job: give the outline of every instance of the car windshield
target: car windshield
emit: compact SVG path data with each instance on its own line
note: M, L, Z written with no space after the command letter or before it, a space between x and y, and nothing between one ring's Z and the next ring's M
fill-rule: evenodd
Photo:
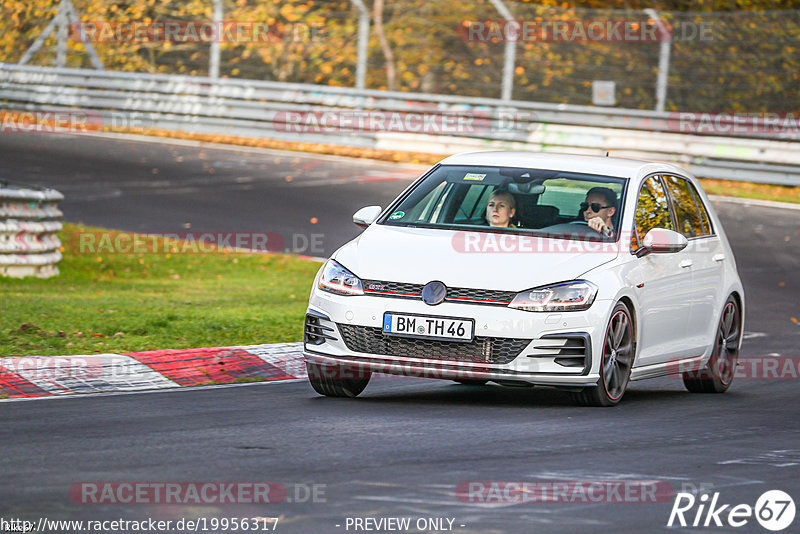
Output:
M616 240L618 232L614 231L622 217L622 201L628 179L563 171L511 167L444 165L436 168L412 190L406 194L380 222L392 226L419 227L494 232L527 233L567 239L592 239ZM600 216L610 231L604 235L588 226L587 220Z

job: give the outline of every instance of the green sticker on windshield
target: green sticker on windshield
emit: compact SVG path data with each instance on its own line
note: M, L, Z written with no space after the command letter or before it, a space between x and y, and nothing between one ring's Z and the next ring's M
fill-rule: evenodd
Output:
M389 217L391 221L392 220L400 219L400 218L404 217L405 213L402 211L398 211L396 212L395 212Z
M468 173L464 176L463 180L468 181L482 181L486 178L486 174L472 173Z

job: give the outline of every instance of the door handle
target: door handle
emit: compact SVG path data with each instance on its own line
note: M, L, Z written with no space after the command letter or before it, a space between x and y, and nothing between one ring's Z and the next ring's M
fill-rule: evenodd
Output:
M716 262L721 262L725 260L726 259L724 254L715 254L712 259Z
M679 264L681 268L688 268L692 266L693 265L693 261L690 259L686 259L682 261Z

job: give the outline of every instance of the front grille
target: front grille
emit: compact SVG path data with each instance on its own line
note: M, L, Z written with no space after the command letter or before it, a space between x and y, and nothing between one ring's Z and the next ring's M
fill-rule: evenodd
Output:
M509 363L514 360L529 343L531 339L523 339L488 337L475 337L470 343L408 338L384 335L380 328L340 324L336 323L348 349L357 352L393 356L479 363L488 363L500 365Z
M448 287L445 301L478 304L504 306L511 302L517 293L513 292L466 288L452 288ZM370 295L377 296L399 298L420 299L424 285L396 282L390 282L371 280L365 280L363 284L365 293Z
M498 291L481 289L453 288L448 288L446 300L452 300L456 301L460 300L483 301L478 303L505 305L511 302L516 295L515 292Z
M407 298L421 298L423 285L396 282L386 282L365 280L363 283L365 293L380 296Z

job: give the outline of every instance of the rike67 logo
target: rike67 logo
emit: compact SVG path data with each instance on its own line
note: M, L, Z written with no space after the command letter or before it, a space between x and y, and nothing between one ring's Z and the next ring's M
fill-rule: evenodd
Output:
M712 495L703 494L698 497L693 494L681 492L677 494L667 523L668 527L676 526L687 527L742 527L751 523L754 518L764 529L775 532L782 531L791 525L795 518L796 511L794 502L790 495L780 490L769 490L761 495L753 506L744 503L733 505L720 502L720 493L715 491Z

